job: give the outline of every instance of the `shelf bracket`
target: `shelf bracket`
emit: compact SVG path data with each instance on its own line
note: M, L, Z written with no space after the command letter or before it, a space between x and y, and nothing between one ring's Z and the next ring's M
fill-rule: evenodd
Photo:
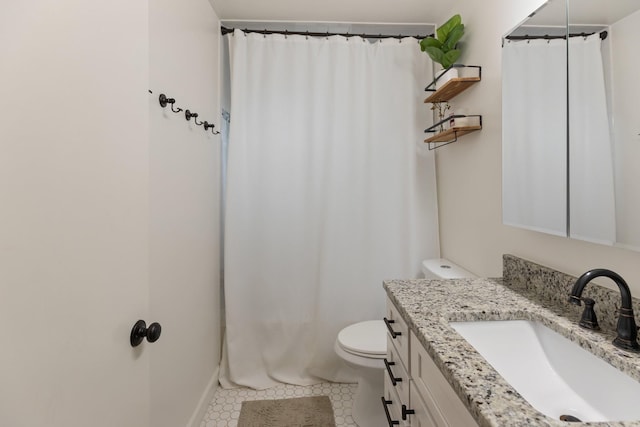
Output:
M452 66L446 69L442 70L443 71L434 78L434 79L425 89L426 92L435 92L436 90L435 86L437 81L448 71L452 68L476 68L478 71L478 77L481 81L482 73L482 66L471 65L457 64L453 64Z
M453 132L455 137L453 140L446 142L439 143L435 142L428 142L428 150L431 151L450 144L457 142L458 138L457 136L457 132Z
M457 141L459 136L462 136L474 131L482 129L482 115L453 115L444 119L443 119L429 127L423 132L437 134L436 136L443 136L442 140L431 140L433 141L424 140L428 145L428 150L433 150ZM468 117L475 117L479 120L477 125L459 127L448 129L450 130L439 131L439 127L451 119L466 118Z

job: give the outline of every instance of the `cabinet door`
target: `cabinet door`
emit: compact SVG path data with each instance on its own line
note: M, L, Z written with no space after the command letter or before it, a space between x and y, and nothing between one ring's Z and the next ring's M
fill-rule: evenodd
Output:
M413 381L410 386L411 402L411 407L414 411L414 414L410 415L411 427L440 427L436 423L428 407L421 397Z
M477 427L477 424L447 380L440 371L416 337L412 332L411 339L412 343L411 352L411 369L410 374L415 384L415 389L420 395L438 427ZM415 394L412 389L411 398L413 406Z

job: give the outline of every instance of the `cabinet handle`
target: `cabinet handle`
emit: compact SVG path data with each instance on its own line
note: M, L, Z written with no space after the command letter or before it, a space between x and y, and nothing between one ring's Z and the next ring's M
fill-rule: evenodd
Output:
M398 425L401 423L397 420L392 420L388 409L388 405L393 403L392 402L391 400L387 401L384 396L381 398L382 402L386 416L389 427L391 427L394 425Z
M407 409L406 405L403 404L402 407L402 420L407 420L407 415L410 415L415 414L415 410L411 409Z
M390 367L395 365L395 362L390 362L385 358L384 357L384 362L387 372L394 387L397 385L397 382L401 382L402 378L400 377L396 378L393 373Z
M393 339L396 339L397 336L401 336L402 334L403 333L399 332L394 331L391 325L391 324L395 323L395 320L390 320L385 317L383 319L386 325L389 332Z

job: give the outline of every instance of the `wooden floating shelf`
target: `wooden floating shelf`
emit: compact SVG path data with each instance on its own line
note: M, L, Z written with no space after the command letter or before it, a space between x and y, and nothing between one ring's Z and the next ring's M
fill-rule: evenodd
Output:
M471 126L453 127L424 140L425 143L442 142L449 142L453 139L467 134L482 129L482 125L474 125L476 126Z
M430 103L447 101L453 98L457 95L465 90L472 85L480 81L481 77L461 77L457 78L453 78L445 83L445 84L425 99L424 103Z

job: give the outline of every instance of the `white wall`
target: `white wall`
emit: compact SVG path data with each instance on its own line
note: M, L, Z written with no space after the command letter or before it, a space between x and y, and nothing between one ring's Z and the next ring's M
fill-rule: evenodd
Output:
M150 319L159 322L164 326L163 335L151 356L151 427L183 427L192 419L193 425L199 426L200 417L217 385L217 369L220 358L220 239L219 235L220 137L184 119L184 113L176 114L158 104L157 97L161 92L176 99L176 105L198 113L198 120L212 122L220 128L219 93L219 20L207 0L154 0L149 3L150 63L150 87L155 93L149 97L150 139L150 216Z
M463 38L466 48L460 62L483 66L482 81L455 99L454 105L464 105L470 113L483 114L483 130L463 137L458 142L437 150L438 183L442 255L483 276L501 276L502 253L512 253L577 276L589 269L597 267L609 268L621 274L629 283L636 296L640 296L640 253L527 231L502 225L501 214L501 36L517 24L529 13L542 4L542 0L513 1L509 0L460 0L450 6L449 13L461 13L468 32ZM449 16L441 16L440 23Z
M149 425L148 356L153 347L143 345L133 350L128 338L133 322L148 315L148 197L149 153L147 91L148 76L147 3L118 0L104 2L32 0L27 2L12 0L1 3L0 27L0 425L10 427L140 427Z
M616 241L620 244L639 249L640 235L640 219L638 215L640 211L640 172L638 166L638 160L640 156L640 106L638 102L640 98L640 83L638 83L638 71L640 67L640 57L638 53L637 41L640 34L640 10L611 25L610 38L610 50L612 57L612 86L613 114L615 118L613 130L615 143L614 148L616 179L615 183L616 193L616 224L617 232ZM626 63L624 67L618 65L622 61Z

